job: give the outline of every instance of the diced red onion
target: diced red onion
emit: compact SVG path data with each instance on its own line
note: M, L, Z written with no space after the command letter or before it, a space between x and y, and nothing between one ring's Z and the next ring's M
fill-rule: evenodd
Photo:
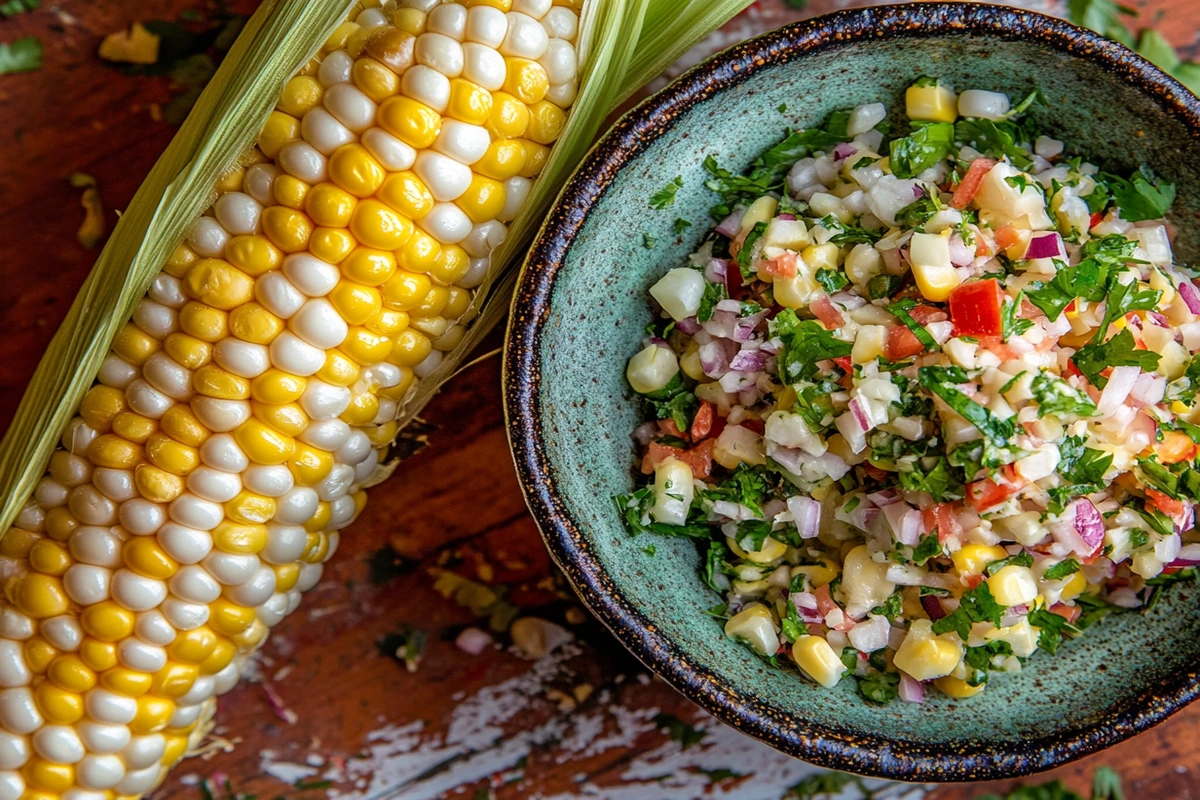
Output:
M739 315L741 310L741 305L740 301L734 299L726 298L721 300L715 305L715 309L719 311L731 312Z
M1124 403L1141 372L1140 368L1133 366L1118 366L1113 368L1112 372L1097 404L1097 412L1102 417L1109 417Z
M740 208L735 210L724 219L716 228L717 232L729 238L734 238L740 234L741 228L741 222L747 209Z
M1074 529L1084 543L1090 548L1087 555L1094 551L1103 543L1105 536L1105 528L1103 520L1098 510L1087 498L1080 498L1072 504L1075 514Z
M854 420L858 425L863 433L868 432L873 427L871 423L869 415L866 410L862 407L861 398L853 397L849 404L849 408Z
M1200 314L1200 288L1197 288L1191 281L1185 280L1180 282L1178 289L1179 293L1188 309L1192 314Z
M1145 405L1154 405L1163 401L1166 389L1166 379L1151 373L1144 373L1139 375L1130 392L1130 397Z
M1170 322L1166 316L1156 311L1149 311L1147 314L1148 319L1154 324L1160 327L1169 328L1170 326Z
M1051 321L1047 318L1043 320L1042 324L1048 336L1063 336L1071 331L1071 322L1065 314L1060 314L1055 321Z
M777 215L777 219L789 221L793 221L797 218L794 214L788 213L782 213Z
M901 255L899 249L895 248L889 249L881 249L879 252L886 267L889 271L894 273L900 269L901 265Z
M770 355L760 350L754 349L743 349L736 353L730 361L729 368L734 371L751 372L760 372L764 370L769 359Z
M471 655L478 655L493 643L493 639L491 635L477 627L468 627L460 632L455 640L455 645L461 650Z
M922 606L931 620L936 621L947 615L938 597L934 595L927 595L919 597Z
M948 320L944 321L930 322L925 325L926 329L939 345L943 344L953 336L954 324Z
M727 339L733 339L737 327L738 317L736 313L728 311L714 310L713 316L706 322L702 323L702 328L713 337Z
M711 259L705 268L704 275L709 282L721 284L725 283L726 279L729 262L723 259Z
M834 161L838 162L842 161L857 152L857 149L851 145L846 143L840 143L833 148Z
M872 493L865 495L865 499L875 506L882 507L900 502L899 496L892 489L886 489L881 491Z
M927 196L927 194L923 186L919 184L914 184L912 187L912 193L914 198L917 199Z
M920 512L904 503L884 506L883 512L897 542L907 545L914 546L919 543L921 516Z
M692 335L702 329L696 317L688 317L677 321L676 326L678 330L687 335Z
M787 503L788 510L792 513L798 531L802 539L810 539L818 536L820 523L821 509L820 503L809 497L799 495L788 498Z
M900 681L898 689L898 694L901 700L907 702L920 704L925 700L925 693L923 684L909 676L904 672L900 672Z
M956 234L949 239L948 246L951 263L956 267L964 267L972 264L976 257L976 249L968 246L962 241L961 237Z
M755 330L769 315L770 311L766 309L755 314L737 319L735 322L733 337L736 341L743 342L749 341L752 337Z
M733 371L729 371L718 380L721 388L728 393L737 393L749 388L753 388L757 380L757 374L753 373L744 373Z
M711 378L721 378L729 369L731 360L735 354L739 352L735 343L724 339L716 339L699 347L698 354L704 374Z
M1029 260L1044 258L1065 258L1065 251L1061 237L1056 233L1048 233L1032 237L1024 257Z

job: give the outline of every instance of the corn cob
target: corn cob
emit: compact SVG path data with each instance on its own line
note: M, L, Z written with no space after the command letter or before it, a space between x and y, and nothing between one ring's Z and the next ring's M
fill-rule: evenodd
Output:
M407 395L463 337L459 322L488 273L489 255L503 240L562 127L576 93L578 0L404 0L395 6L366 2L335 30L319 54L288 81L250 160L218 183L215 203L194 224L119 334L42 479L0 545L0 800L114 800L148 793L203 734L217 695L234 687L245 660L318 580L344 529L362 509Z

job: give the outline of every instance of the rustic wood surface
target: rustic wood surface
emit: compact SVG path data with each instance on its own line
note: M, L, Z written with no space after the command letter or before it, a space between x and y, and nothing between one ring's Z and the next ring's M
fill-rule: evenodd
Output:
M201 797L200 779L226 776L234 791L260 797L436 797L445 794L497 798L600 796L628 798L722 796L770 799L782 795L804 768L731 736L667 687L651 679L618 644L547 579L548 560L518 490L503 431L497 358L466 370L429 408L429 447L402 464L388 483L374 490L367 511L346 536L323 581L268 642L256 678L221 699L218 749L184 763L155 795L160 800ZM74 237L84 213L67 177L79 171L96 177L112 224L176 129L157 113L179 90L167 77L130 75L100 63L95 51L102 36L139 20L174 19L185 9L200 10L199 0L62 0L0 24L0 42L35 34L45 43L45 66L35 73L0 77L0 282L8 289L0 295L0 421L9 421L28 379L94 258ZM507 600L527 611L562 623L577 637L565 656L537 665L500 646L470 657L451 641L462 628L479 622L473 613L435 593L433 573L442 566L508 589ZM1200 795L1199 706L1135 740L1051 774L1082 790L1097 764L1119 769L1131 794L1183 799ZM829 0L815 0L804 13L786 8L782 0L763 0L721 32L717 45L835 5ZM1169 14L1163 29L1176 46L1193 46L1200 8L1196 0L1152 0L1144 10ZM688 754L653 723L660 712L700 725L709 735ZM425 631L424 657L412 673L387 650L396 648L396 633ZM935 800L966 800L1005 785L943 787L929 796ZM757 767L757 778L700 774L724 766L742 775ZM737 764L721 762L721 752L743 747ZM233 0L231 10L247 14L254 0Z

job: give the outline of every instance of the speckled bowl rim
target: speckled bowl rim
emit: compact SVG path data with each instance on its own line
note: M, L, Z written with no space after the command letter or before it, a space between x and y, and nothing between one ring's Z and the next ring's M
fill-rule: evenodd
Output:
M827 768L908 781L956 781L1007 778L1049 769L1116 744L1166 719L1200 695L1200 664L1103 721L1068 731L1014 743L971 742L954 751L867 734L853 734L775 712L754 696L722 684L709 668L686 655L616 589L560 497L546 453L540 397L540 342L551 315L550 304L556 277L590 210L611 185L620 169L671 127L683 112L773 63L889 36L988 36L1004 41L1033 40L1070 55L1094 62L1138 88L1200 140L1200 101L1180 84L1126 48L1059 19L1013 8L969 3L923 2L843 11L789 25L734 46L698 65L625 115L593 149L565 187L531 249L515 293L505 349L504 394L509 436L522 490L552 555L585 604L635 656L688 698L733 727L785 753Z

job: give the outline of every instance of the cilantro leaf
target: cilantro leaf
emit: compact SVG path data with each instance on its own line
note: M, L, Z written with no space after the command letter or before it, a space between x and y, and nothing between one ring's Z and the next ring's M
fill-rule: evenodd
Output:
M1112 464L1113 454L1102 451L1084 447L1084 436L1068 436L1061 442L1059 472L1067 479L1077 483L1102 483L1105 474Z
M888 307L888 311L899 319L914 335L926 350L936 351L940 350L940 346L926 328L916 321L908 312L917 305L916 301L910 298L906 298L895 303Z
M703 575L705 583L712 589L720 594L728 591L730 584L726 576L727 570L726 564L728 549L722 541L712 540L709 544L705 560L705 566Z
M955 127L953 123L913 123L918 126L909 136L892 141L890 153L892 172L898 178L906 179L915 177L949 156L953 148L955 136Z
M959 607L952 613L933 623L933 633L940 634L954 630L964 642L968 640L972 624L979 622L990 622L998 628L1005 611L1005 607L996 602L986 581L975 588L963 594Z
M959 120L954 127L954 136L957 141L964 143L981 152L997 158L1006 157L1018 168L1024 170L1030 168L1033 163L1032 154L1017 143L1028 137L1016 123L1009 121L995 121L978 118Z
M920 539L918 544L913 550L911 561L918 566L922 566L932 558L941 555L942 551L942 547L936 530Z
M1079 349L1073 357L1075 365L1096 388L1104 389L1108 380L1100 374L1106 367L1125 366L1139 366L1144 372L1156 371L1161 355L1148 350L1138 350L1132 333L1128 329L1124 329L1105 344L1089 344Z
M712 317L714 313L716 305L727 296L725 284L706 282L704 290L697 313L697 320L701 323L708 322Z
M650 207L657 210L663 210L673 205L675 201L677 191L683 186L682 177L678 175L670 181L661 189L653 193L649 200Z
M894 593L882 604L871 609L870 614L885 616L889 621L893 621L903 613L902 604L902 597L900 593Z
M762 516L762 505L766 499L770 488L763 472L743 462L719 485L703 492L705 498L713 500L723 500L743 505L756 516Z
M1074 558L1068 558L1051 567L1044 572L1043 576L1043 580L1050 581L1060 580L1076 573L1080 570L1080 565Z
M948 406L974 426L997 446L1005 446L1014 435L1015 427L1012 419L1002 419L995 416L990 410L976 402L955 387L968 381L964 371L959 368L929 367L921 367L918 371L918 379L922 386L943 400Z
M919 458L910 469L901 469L897 474L901 487L908 491L926 491L937 502L960 499L964 496L964 488L951 472L946 458L942 456L932 468L924 469Z
M680 217L675 220L673 226L676 234L680 235L688 228L692 226L691 222L684 218Z
M36 37L28 36L6 43L0 42L0 75L14 73L32 71L40 68L42 64L42 45Z
M1044 312L1051 321L1055 321L1071 302L1076 298L1082 298L1095 302L1102 300L1105 295L1105 288L1108 280L1109 266L1095 259L1084 259L1076 267L1069 267L1063 262L1055 260L1057 270L1053 279L1048 282L1035 281L1026 290L1026 297L1036 306Z
M1015 299L1005 301L1002 310L1002 340L1006 341L1014 336L1019 336L1031 328L1034 324L1033 320L1017 317L1024 294L1022 291Z
M744 280L748 281L754 277L753 264L753 248L765 233L769 224L765 222L757 222L746 235L736 257L736 263Z
M1007 566L1018 566L1029 567L1033 566L1033 557L1028 553L1023 551L1018 554L994 561L988 564L985 568L985 574L989 577L995 574Z
M1031 386L1034 398L1038 404L1038 417L1042 419L1046 414L1067 415L1082 417L1095 415L1096 407L1089 397L1077 391L1066 382L1047 373L1039 373L1033 380Z
M817 270L815 277L816 281L823 287L827 294L831 295L836 293L846 286L849 282L848 278L841 272L833 269L822 268Z
M1174 184L1158 181L1148 167L1144 166L1128 180L1106 173L1100 175L1120 210L1122 219L1131 222L1159 219L1164 216L1173 204L1176 196L1176 188Z
M614 505L633 536L648 533L659 535L706 539L711 537L712 528L705 522L690 522L684 525L671 525L655 522L644 522L648 517L649 509L655 503L653 487L647 486L626 495L617 495L613 497Z
M877 672L872 674L858 678L858 688L861 695L866 699L876 704L885 705L898 697L898 690L900 675L895 672Z
M792 383L804 378L811 378L817 374L817 361L849 356L853 348L852 343L838 339L816 321L799 319L792 309L784 309L769 325L770 335L782 339L783 346L778 359L780 376L784 383Z
M1080 631L1063 617L1048 611L1043 608L1036 608L1028 614L1029 623L1040 630L1038 642L1038 646L1051 655L1055 655L1064 635L1077 636Z

